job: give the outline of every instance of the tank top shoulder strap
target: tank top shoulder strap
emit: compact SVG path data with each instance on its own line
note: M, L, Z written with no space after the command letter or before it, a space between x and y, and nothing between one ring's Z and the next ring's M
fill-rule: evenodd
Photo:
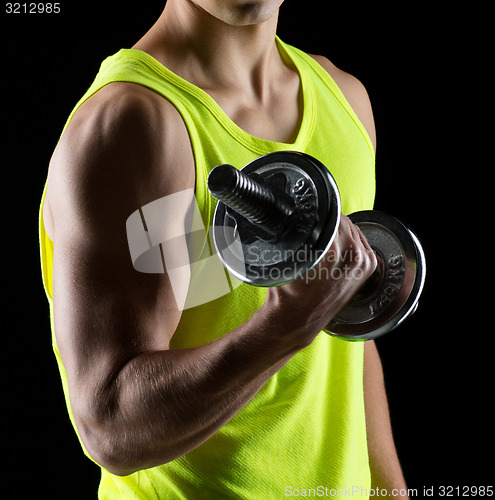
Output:
M326 92L330 91L345 111L352 119L360 130L369 146L372 156L374 156L374 149L371 140L367 131L337 84L325 68L318 63L315 58L299 49L278 40L279 43L292 58L298 60L302 63L300 66L304 65L312 74L312 80L315 87L316 93Z

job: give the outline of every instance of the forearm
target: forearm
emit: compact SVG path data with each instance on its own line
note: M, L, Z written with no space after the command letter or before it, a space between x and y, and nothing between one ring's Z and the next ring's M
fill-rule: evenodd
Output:
M394 442L383 375L382 365L374 342L370 341L365 344L364 381L364 393L367 429L368 446L371 474L372 488L380 492L387 491L390 498L409 498L398 494L407 491L406 485L397 454Z
M140 354L128 362L117 374L111 384L107 384L106 395L99 398L98 418L91 421L82 422L81 429L88 438L87 446L97 462L117 474L124 475L140 469L162 464L181 456L204 442L244 407L272 375L285 365L300 347L281 342L276 337L281 334L261 310L246 323L232 332L213 342L196 348L158 351Z

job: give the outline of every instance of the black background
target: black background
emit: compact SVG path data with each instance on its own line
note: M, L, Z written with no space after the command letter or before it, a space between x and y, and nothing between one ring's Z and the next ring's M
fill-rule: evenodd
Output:
M428 266L427 281L417 313L397 330L376 342L383 362L397 447L409 488L417 488L419 497L426 486L477 486L493 484L492 458L494 439L491 414L491 339L490 310L480 305L493 275L485 232L474 225L483 200L469 185L474 174L483 184L484 169L472 156L479 147L470 137L474 129L482 127L472 114L483 107L483 97L475 92L480 71L464 48L464 32L470 25L463 11L455 19L439 8L433 12L421 4L381 7L351 3L336 6L320 0L286 0L280 15L279 34L284 41L311 53L325 55L342 69L358 77L366 85L374 110L378 138L376 208L393 214L413 228L424 246ZM6 14L3 1L1 5L1 78L3 233L3 388L4 472L0 492L16 491L19 499L47 493L48 498L95 498L99 475L97 467L84 457L68 419L55 360L52 354L47 303L41 283L37 229L38 208L49 160L69 112L93 80L101 61L121 48L132 46L160 15L164 1L130 2L61 1L61 14ZM69 497L60 489L60 481L70 481L73 485Z

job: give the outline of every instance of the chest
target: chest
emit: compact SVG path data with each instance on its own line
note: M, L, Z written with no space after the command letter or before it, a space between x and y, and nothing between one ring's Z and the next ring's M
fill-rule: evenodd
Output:
M211 91L206 91L215 101L232 122L249 135L268 141L283 143L292 143L298 135L303 115L303 97L300 85L299 78L294 78L284 84L272 89L268 89L262 99L256 96L239 93L234 90L229 92Z

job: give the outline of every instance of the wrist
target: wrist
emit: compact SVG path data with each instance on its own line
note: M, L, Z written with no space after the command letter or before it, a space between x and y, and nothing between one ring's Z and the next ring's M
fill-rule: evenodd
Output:
M286 293L282 293L282 287L273 287L268 289L266 300L262 307L257 313L261 316L264 323L272 332L272 337L290 351L294 354L308 346L314 339L321 330L318 325L309 320L309 316L303 305L295 305L292 300L287 300Z

